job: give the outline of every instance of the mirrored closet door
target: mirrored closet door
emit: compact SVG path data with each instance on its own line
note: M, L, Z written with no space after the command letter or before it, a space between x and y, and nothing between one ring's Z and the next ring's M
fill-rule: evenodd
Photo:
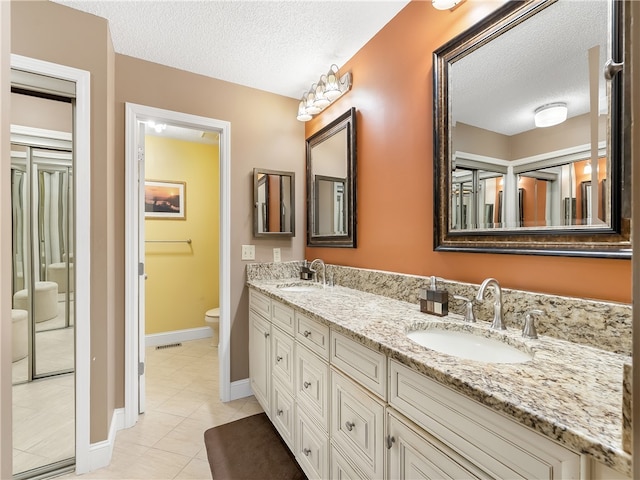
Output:
M75 407L74 250L74 203L73 97L14 87L12 91L11 135L12 280L13 466L14 479L37 477L75 465Z

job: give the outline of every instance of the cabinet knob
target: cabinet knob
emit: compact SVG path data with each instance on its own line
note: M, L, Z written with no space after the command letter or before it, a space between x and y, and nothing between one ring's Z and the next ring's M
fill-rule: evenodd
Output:
M283 358L284 357L278 356L276 356L276 362L279 363Z
M309 388L311 385L311 383L306 381L302 383L304 384L303 385L305 389Z
M386 443L387 449L391 449L393 445L394 442L395 444L395 437L390 435L389 434L386 438Z
M268 338L269 337L269 333L268 332L264 332L264 338Z
M283 414L283 410L282 409L278 409L277 412L277 416L281 416Z
M309 337L311 335L311 331L307 331L309 330L305 331L304 330L303 335L305 337Z
M303 448L303 450L302 450L305 456L310 456L311 452L311 450L307 448Z
M345 426L348 431L352 431L355 426L355 423L348 421L345 424Z

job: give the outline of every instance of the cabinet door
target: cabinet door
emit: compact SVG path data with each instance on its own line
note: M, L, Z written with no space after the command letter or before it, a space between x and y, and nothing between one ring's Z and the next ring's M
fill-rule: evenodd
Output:
M328 436L323 432L303 413L304 407L297 405L296 412L296 416L295 449L294 454L301 467L309 479L320 479L324 480L328 478L329 466L329 445Z
M270 393L271 374L270 367L271 363L270 344L270 323L254 312L250 310L249 315L250 330L249 333L250 369L250 379L253 392L256 398L266 413L270 415L269 403Z
M384 406L379 400L335 370L331 370L331 428L330 432L332 440L345 457L349 460L371 479L382 479L384 470Z
M291 395L287 392L287 388L283 387L277 378L274 378L272 382L272 391L271 404L272 408L271 417L273 423L283 439L292 451L294 450L294 401Z
M293 395L294 391L294 377L293 370L294 360L293 356L294 344L293 338L280 330L274 327L271 332L272 336L271 341L271 354L272 374L279 379L290 394Z
M340 451L341 450L334 445L331 449L330 468L332 480L368 480L369 477L359 471L341 455Z
M328 431L329 409L329 368L327 363L310 351L301 345L297 343L294 353L295 360L296 392L296 399L298 403L303 405L306 413L314 421L326 432Z
M397 480L439 479L457 479L464 480L490 477L477 470L464 459L425 432L418 433L404 423L400 418L388 412L387 420L388 434L386 441L388 450L387 478Z

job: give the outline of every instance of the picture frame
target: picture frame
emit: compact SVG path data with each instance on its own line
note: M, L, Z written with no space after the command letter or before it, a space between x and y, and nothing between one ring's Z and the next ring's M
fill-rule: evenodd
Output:
M186 182L174 181L167 181L149 180L145 182L145 218L156 219L163 219L186 220Z

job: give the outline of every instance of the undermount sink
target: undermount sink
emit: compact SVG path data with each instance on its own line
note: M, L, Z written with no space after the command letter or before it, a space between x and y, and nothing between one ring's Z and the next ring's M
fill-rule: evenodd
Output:
M295 284L291 285L281 285L277 287L279 290L287 292L310 292L317 291L322 289L322 285L316 284Z
M533 360L533 355L508 344L496 338L485 337L471 332L433 327L422 330L415 330L407 333L408 338L422 346L446 354L465 359L489 363L523 363Z

